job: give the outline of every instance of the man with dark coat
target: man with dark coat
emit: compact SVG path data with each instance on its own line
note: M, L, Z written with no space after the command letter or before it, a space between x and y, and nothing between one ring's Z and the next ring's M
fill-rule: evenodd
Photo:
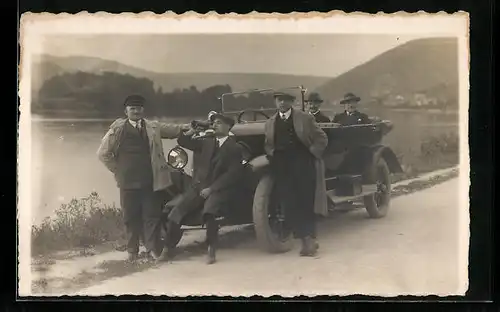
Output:
M357 96L352 93L347 93L344 97L344 99L339 103L345 105L345 112L335 115L333 122L348 126L349 125L363 124L367 124L371 123L369 117L365 114L358 111L357 106L361 99Z
M323 102L323 100L318 93L312 92L309 96L307 100L307 102L309 105L309 113L313 115L317 123L327 123L331 122L330 118L325 115L320 111L320 107Z
M178 139L179 145L198 154L196 166L193 171L192 184L184 194L180 202L171 211L168 216L168 220L166 240L166 245L161 255L160 260L172 259L175 255L176 244L179 240L180 228L183 218L190 213L202 208L203 221L206 226L206 235L208 246L207 264L213 264L216 260L216 253L218 238L218 226L216 216L223 214L225 210L232 207L227 207L233 198L235 189L238 185L237 181L243 167L241 150L234 137L230 135L230 130L234 124L234 119L220 114L213 114L211 118L213 122L214 136L201 139L193 139L194 128L183 134Z
M278 198L285 211L285 221L295 237L302 241L301 256L314 256L319 248L315 238L315 226L316 214L327 215L326 196L326 190L324 178L324 165L322 159L322 155L328 143L328 138L325 132L320 128L311 114L292 108L295 96L277 91L274 95L278 112L267 121L265 127L265 151L270 161L271 171L274 177Z
M114 121L103 138L97 152L99 160L113 173L120 191L120 201L124 215L124 219L127 235L127 243L128 259L132 261L138 258L139 240L142 236L149 258L157 258L161 250L161 200L163 200L164 191L172 184L170 172L165 159L162 144L162 138L175 139L183 132L190 129L190 125L170 124L150 120L143 118L146 99L139 95L130 95L124 102L126 118L120 118Z

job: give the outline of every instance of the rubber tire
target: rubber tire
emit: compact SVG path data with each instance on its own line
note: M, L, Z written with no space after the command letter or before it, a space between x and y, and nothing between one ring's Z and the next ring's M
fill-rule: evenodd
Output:
M390 197L391 188L390 175L390 171L388 166L386 162L383 158L379 158L374 166L371 167L369 171L366 175L366 180L374 184L377 180L378 168L380 168L385 176L387 182L388 192L385 196L384 204L380 207L377 206L375 198L375 194L369 195L363 198L366 209L370 218L381 218L386 216L388 212L390 205Z
M289 251L292 247L293 244L292 233L284 241L279 239L272 231L269 224L268 211L272 191L274 182L272 178L269 174L266 174L261 177L254 194L253 209L253 217L254 227L258 244L264 250L273 253L283 253Z

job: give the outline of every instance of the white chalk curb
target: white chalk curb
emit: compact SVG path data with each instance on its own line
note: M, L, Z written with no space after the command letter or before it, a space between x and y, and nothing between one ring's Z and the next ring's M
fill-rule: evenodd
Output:
M459 171L459 167L457 166L449 168L443 169L442 169L431 172L424 174L421 176L414 178L406 180L403 180L393 184L392 185L391 187L394 188L404 186L409 186L411 183L416 182L422 182L427 181L435 177L442 176L446 176Z

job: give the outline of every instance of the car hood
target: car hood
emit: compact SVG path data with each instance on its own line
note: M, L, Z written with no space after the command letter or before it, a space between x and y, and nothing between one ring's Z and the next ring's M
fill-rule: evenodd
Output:
M239 124L234 125L234 126L231 130L232 133L237 136L253 135L257 135L264 134L265 130L265 121L261 121L263 122L251 122Z

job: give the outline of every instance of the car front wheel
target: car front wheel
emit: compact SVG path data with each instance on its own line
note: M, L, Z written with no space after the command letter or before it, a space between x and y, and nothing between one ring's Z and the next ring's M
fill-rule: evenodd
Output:
M368 213L371 218L381 218L387 215L390 204L391 192L390 171L387 164L383 158L379 158L374 166L372 166L366 176L367 180L371 183L376 184L377 188L376 193L369 195L364 197L364 202L366 209Z
M274 253L280 253L288 251L292 248L293 241L291 232L286 229L284 225L284 217L280 212L275 203L273 196L274 181L270 175L266 173L260 180L255 191L253 205L253 218L255 231L258 243L265 250Z

